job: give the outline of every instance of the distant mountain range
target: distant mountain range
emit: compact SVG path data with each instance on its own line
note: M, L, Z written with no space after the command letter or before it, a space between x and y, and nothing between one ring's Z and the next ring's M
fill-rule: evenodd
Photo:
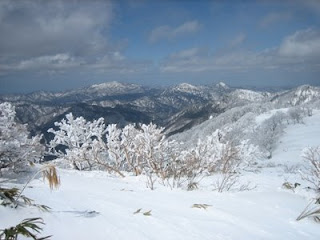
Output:
M0 102L8 101L15 105L17 114L17 120L23 123L27 123L32 134L43 133L47 139L51 137L46 132L48 128L54 127L54 121L59 121L64 118L67 113L71 112L76 116L82 116L88 120L92 120L101 117L105 119L106 123L117 123L121 128L129 123L146 123L153 122L164 127L167 135L172 135L186 130L233 107L242 106L250 103L267 102L285 106L286 105L294 106L313 101L320 98L320 88L305 85L291 90L272 93L263 91L256 91L245 89L232 88L221 82L212 86L195 86L185 83L180 84L176 86L167 88L148 88L133 84L114 82L107 82L100 84L96 84L89 87L63 92L56 93L40 91L29 94L4 95L0 96Z

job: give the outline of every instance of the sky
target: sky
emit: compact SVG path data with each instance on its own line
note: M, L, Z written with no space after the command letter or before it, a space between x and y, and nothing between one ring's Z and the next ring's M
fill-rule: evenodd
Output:
M31 92L40 90L53 91L62 91L110 81L116 81L139 84L146 86L170 86L185 82L196 85L210 85L221 81L233 86L270 87L296 86L303 84L320 85L320 0L231 0L227 1L187 0L54 0L0 0L0 93L10 93Z

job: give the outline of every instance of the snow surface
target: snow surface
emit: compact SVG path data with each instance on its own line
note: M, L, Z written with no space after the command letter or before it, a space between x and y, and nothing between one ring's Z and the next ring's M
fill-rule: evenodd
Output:
M52 239L136 239L140 240L147 239L171 240L206 239L282 239L320 239L319 224L309 219L299 221L295 220L311 198L316 196L305 188L309 185L300 179L300 175L293 171L288 171L289 167L295 164L306 165L301 156L301 150L306 147L320 145L320 111L314 111L314 115L304 120L304 124L288 126L275 151L271 160L263 159L258 161L255 171L244 172L241 181L249 181L257 186L254 190L240 192L229 192L219 193L212 190L212 178L207 178L202 181L198 190L190 191L179 189L171 189L157 184L154 191L146 188L144 176L137 177L129 176L122 178L115 177L103 172L83 172L67 170L59 170L61 177L61 186L58 190L50 191L41 179L34 180L24 194L33 199L39 204L44 204L52 207L52 212L46 213L32 207L13 209L0 206L0 229L15 225L24 218L33 217L42 217L46 224L41 236L52 235ZM295 191L284 189L281 185L286 181L302 183ZM192 208L192 204L211 204L207 209ZM6 185L22 187L22 185L10 183ZM151 210L151 216L146 216L142 214ZM94 211L99 213L90 215L88 211ZM134 214L139 208L143 208L140 213Z

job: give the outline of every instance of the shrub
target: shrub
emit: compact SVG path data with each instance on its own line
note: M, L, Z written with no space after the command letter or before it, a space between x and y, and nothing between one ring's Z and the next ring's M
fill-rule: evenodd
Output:
M309 203L297 218L296 220L298 221L303 219L305 218L312 217L316 222L320 222L320 198L317 198Z
M300 107L293 107L289 109L288 112L289 117L290 117L294 124L301 123L303 123L303 118L307 113ZM312 111L311 114L312 116ZM309 112L310 114L310 111Z
M271 117L262 122L260 126L255 130L253 138L253 142L257 144L262 150L266 151L268 155L267 156L268 158L272 158L272 154L275 147L279 138L283 132L284 127L283 125L283 121L285 117L282 112L281 114L280 112L275 114Z
M320 189L320 146L316 146L318 147L311 147L304 150L303 154L303 158L308 162L309 166L306 172L302 173L302 178L306 180L312 184L317 191L319 191Z
M29 167L30 163L40 161L43 155L44 150L44 146L40 144L41 136L37 136L30 138L29 133L26 126L15 122L15 108L9 103L4 103L0 104L0 176L1 174L1 169L6 169L10 171L18 172L25 171Z
M39 226L45 224L41 218L28 218L26 219L25 219L17 225L3 230L0 230L0 239L11 240L17 240L19 235L36 240L41 240L48 239L52 236L41 237L37 237L36 234L41 232L42 230L43 229Z

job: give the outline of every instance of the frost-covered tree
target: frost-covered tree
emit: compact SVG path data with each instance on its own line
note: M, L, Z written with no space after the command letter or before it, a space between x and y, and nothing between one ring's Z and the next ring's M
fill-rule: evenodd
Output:
M121 145L121 129L117 128L116 124L111 124L107 126L106 131L107 132L106 137L106 141L107 141L106 145L110 162L111 164L112 162L113 167L117 169L123 169L124 159L125 161L123 149Z
M43 145L40 144L41 136L29 137L29 133L27 129L26 125L20 124L15 121L15 110L14 106L9 103L5 102L0 104L0 170L3 168L9 168L15 171L20 171L25 170L26 166L30 163L40 160L43 154L44 149Z
M136 137L136 146L137 154L139 154L143 163L144 167L144 168L148 168L153 170L157 172L157 169L159 169L161 164L162 164L160 155L161 151L161 147L164 141L163 128L158 128L154 123L153 125L152 123L148 125L144 124L141 125L141 129Z
M303 123L303 118L306 114L304 110L300 107L293 107L288 110L288 114L290 118L293 122L295 124L299 123Z
M135 125L131 124L128 125L122 129L120 129L114 124L109 125L106 130L106 143L108 155L108 160L113 167L122 171L134 172L135 175L139 175L143 173L149 176L154 175L160 176L162 172L162 168L164 159L164 151L163 146L165 146L164 134L162 133L163 129L158 127L154 124L151 123L147 125L143 123L138 129Z
M302 156L306 160L309 165L306 171L302 173L302 177L311 183L318 192L320 191L320 146L316 146L318 147L311 147L304 149Z
M147 183L150 188L153 189L154 177L155 176L162 178L165 178L164 172L164 168L166 164L166 159L164 156L164 151L163 147L166 141L163 133L163 128L158 128L157 125L151 123L147 125L145 124L141 124L141 128L135 139L135 151L139 160L140 165L143 173L147 176L148 181Z
M248 163L254 148L246 141L239 141L236 146L227 140L223 131L217 130L211 135L198 141L196 145L187 149L182 150L181 146L175 141L166 139L162 129L153 124L144 124L137 126L130 124L122 129L118 128L116 124L111 124L105 127L102 119L91 122L86 121L83 117L74 118L72 114L67 114L65 119L58 123L55 123L57 130L49 129L48 132L53 133L54 137L49 146L51 152L67 162L76 169L89 169L96 168L101 169L101 167L110 172L115 172L122 176L124 171L133 173L136 175L144 174L147 179L147 186L153 190L156 180L171 187L181 187L183 182L187 182L187 189L194 189L197 185L198 181L205 176L215 174L221 174L222 180L218 185L219 191L229 190L235 184L239 174L238 168L243 166ZM57 150L59 146L63 146L67 149L63 151Z
M279 112L278 112L271 117L263 121L257 128L253 134L253 142L258 145L261 149L267 153L267 158L272 158L272 154L275 147L279 138L283 132L284 127L283 123L284 117L283 113Z
M121 153L122 153L125 160L124 166L124 170L131 172L133 172L136 176L141 174L142 172L141 162L141 158L140 154L137 154L137 149L141 148L140 147L139 143L136 142L136 138L139 134L139 130L132 124L130 124L125 126L122 130L121 135Z
M92 169L93 165L98 162L104 153L103 150L104 144L102 139L105 132L105 127L103 118L98 119L91 122L86 120L82 117L74 118L73 113L66 114L66 119L64 119L60 122L55 122L56 130L52 128L48 130L48 132L54 134L54 138L49 142L49 152L66 161L69 162L70 166L78 170L88 169ZM65 150L59 150L62 146Z
M188 183L188 188L191 188L196 185L198 181L207 175L218 175L217 181L214 183L217 190L220 192L229 190L238 183L239 174L239 170L244 168L250 164L258 150L256 146L249 144L248 140L240 142L237 146L226 140L224 131L216 130L214 133L203 140L199 140L197 144L194 147L184 151L180 154L180 163L183 167Z
M115 172L124 177L121 171L134 172L136 176L143 173L150 177L154 175L159 176L164 176L163 172L164 161L168 161L165 152L165 146L168 148L162 129L153 124L143 124L138 128L131 124L122 129L117 128L117 124L111 124L106 127L102 118L91 122L86 120L82 117L75 118L70 112L63 121L55 123L56 129L49 129L48 132L53 134L54 138L49 142L49 152L55 155L64 161L66 161L75 169L81 170L85 169L102 168L110 172ZM65 149L64 151L58 149Z
M240 144L244 139L249 138L252 133L254 129L255 123L255 119L257 115L257 114L250 112L249 112L244 115L237 121L231 124L226 125L223 129L225 132L225 137L226 139L234 144Z

